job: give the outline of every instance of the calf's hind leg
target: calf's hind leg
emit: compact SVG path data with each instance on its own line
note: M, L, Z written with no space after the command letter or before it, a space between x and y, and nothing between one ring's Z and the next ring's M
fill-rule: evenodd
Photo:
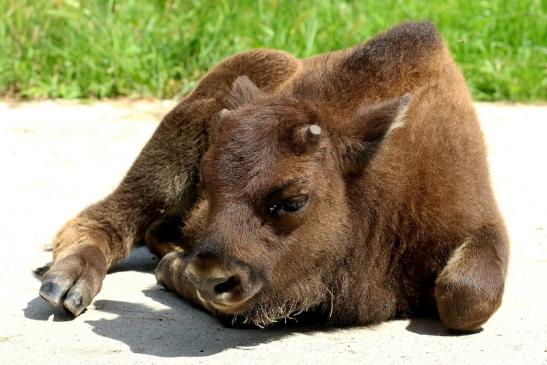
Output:
M504 227L500 224L496 226L486 226L476 232L457 249L437 278L435 285L435 295L437 307L441 321L450 329L465 332L478 330L500 306L504 289L508 258L508 243Z

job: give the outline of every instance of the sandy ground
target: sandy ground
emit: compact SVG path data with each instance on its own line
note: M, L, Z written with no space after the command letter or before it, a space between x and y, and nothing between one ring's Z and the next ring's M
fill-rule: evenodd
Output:
M0 167L2 172L0 195L1 246L4 260L0 266L0 286L4 291L0 298L0 364L67 364L266 363L327 363L504 364L547 364L547 175L545 161L547 154L547 106L512 106L478 104L477 109L488 141L493 181L501 209L507 221L512 241L512 258L504 304L479 334L457 336L449 335L437 321L423 319L394 321L371 328L332 329L238 330L224 328L212 317L191 307L156 284L151 271L156 261L143 249L107 276L102 290L89 310L74 320L61 311L54 309L37 297L39 282L30 271L50 260L50 253L40 250L64 222L86 205L106 195L120 179L155 128L160 117L173 104L169 102L114 102L83 104L47 101L21 104L0 103Z

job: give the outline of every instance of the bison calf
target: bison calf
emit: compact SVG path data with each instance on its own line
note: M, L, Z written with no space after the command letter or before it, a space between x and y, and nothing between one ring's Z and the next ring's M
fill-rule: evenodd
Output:
M475 331L495 312L501 302L508 259L508 239L491 190L483 140L465 83L431 23L404 23L354 48L300 60L280 51L256 50L235 55L213 68L190 95L183 99L164 119L118 188L107 198L85 209L62 229L55 240L54 263L46 275L39 294L51 304L63 306L77 317L91 302L111 265L128 255L134 245L143 241L162 259L155 273L164 286L221 317L234 317L261 327L303 312L313 312L335 326L366 324L419 313L435 307L443 323L452 330Z

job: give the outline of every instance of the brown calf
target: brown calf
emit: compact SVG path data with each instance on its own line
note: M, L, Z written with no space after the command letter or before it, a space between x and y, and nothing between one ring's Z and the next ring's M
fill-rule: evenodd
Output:
M65 225L55 240L54 263L45 276L40 295L78 316L96 295L109 267L129 254L130 249L142 240L162 258L155 275L164 286L221 317L234 316L259 327L302 312L313 312L336 325L366 324L414 314L435 306L443 323L452 330L470 331L479 328L501 304L508 259L508 239L491 190L483 140L465 84L433 26L427 23L404 23L354 48L301 60L274 50L256 50L232 56L211 70L192 93L167 115L116 191L102 201L91 206Z

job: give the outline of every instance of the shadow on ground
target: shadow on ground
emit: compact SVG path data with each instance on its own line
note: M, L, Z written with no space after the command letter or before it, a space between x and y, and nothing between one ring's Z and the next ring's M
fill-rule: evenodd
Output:
M474 332L457 332L451 331L444 326L439 319L431 318L411 318L406 328L407 331L420 335L433 336L465 336L474 334L482 332L482 328Z
M40 297L36 297L26 304L28 305L23 309L24 316L29 319L44 321L47 321L53 314L53 321L58 322L63 322L72 320L74 317L62 309L54 307L48 303Z
M212 355L233 348L244 348L256 346L290 336L292 332L281 329L266 330L254 329L235 329L227 328L210 315L187 304L173 294L157 286L143 291L146 296L160 303L167 308L159 310L152 309L143 304L104 300L95 302L95 307L99 310L118 315L115 319L103 319L95 321L85 321L93 327L93 331L99 335L120 341L128 345L132 352L164 357L195 357Z

